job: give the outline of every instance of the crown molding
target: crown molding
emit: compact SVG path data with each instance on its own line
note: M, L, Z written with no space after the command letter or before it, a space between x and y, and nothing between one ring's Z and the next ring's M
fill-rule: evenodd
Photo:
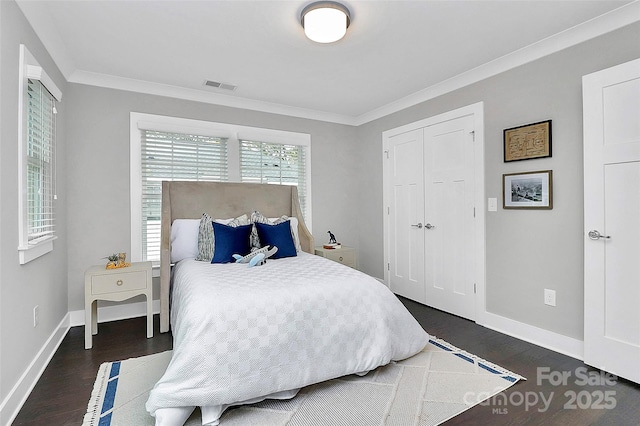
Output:
M355 121L354 117L327 112L301 108L286 105L215 93L169 85L90 72L78 70L73 73L68 80L71 83L81 84L113 89L168 97L230 107L301 118L354 126Z
M359 126L464 87L541 58L613 31L634 23L640 21L640 0L636 0L628 4L542 40L446 80L414 93L403 98L361 115L355 118L355 125Z

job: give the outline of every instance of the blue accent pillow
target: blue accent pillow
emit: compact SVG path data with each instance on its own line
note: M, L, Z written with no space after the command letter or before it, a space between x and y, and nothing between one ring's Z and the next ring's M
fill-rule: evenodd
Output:
M210 263L227 263L236 261L231 255L236 254L243 256L249 253L251 249L249 237L252 229L252 225L243 225L235 227L229 226L215 222L213 222L213 231L215 239L215 248L213 257Z
M293 240L290 222L291 221L287 220L283 222L275 225L259 223L259 222L254 223L261 243L263 247L268 245L278 247L278 251L270 258L274 259L297 256L297 252Z

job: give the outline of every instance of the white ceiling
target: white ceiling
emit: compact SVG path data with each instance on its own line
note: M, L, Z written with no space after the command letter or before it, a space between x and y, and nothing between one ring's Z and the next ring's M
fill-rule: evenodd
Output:
M138 1L18 0L19 5L68 81L152 93L351 124L358 124L436 95L443 91L472 82L640 19L640 3L614 0L518 1L351 1L342 2L351 10L352 21L346 36L340 41L326 46L306 40L299 19L300 11L313 0L265 1L190 1L152 0ZM234 92L203 86L205 79L238 85Z

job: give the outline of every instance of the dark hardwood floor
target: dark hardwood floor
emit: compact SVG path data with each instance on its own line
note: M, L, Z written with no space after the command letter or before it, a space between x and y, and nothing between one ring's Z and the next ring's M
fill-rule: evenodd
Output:
M413 315L430 334L523 376L529 380L518 382L499 397L489 399L489 403L476 406L448 421L447 425L594 425L640 426L640 386L622 379L615 380L615 384L607 383L598 370L588 368L580 361L479 326L472 322L404 299L400 299ZM94 337L92 350L84 350L84 327L75 327L70 330L17 417L13 425L81 425L98 368L101 363L165 351L172 348L171 334L159 334L159 319L154 316L154 338L145 339L145 317L100 324L98 335ZM568 378L563 381L559 378L563 375Z
M120 360L161 352L172 348L172 338L170 333L159 333L159 315L154 315L154 338L146 339L146 317L98 324L98 334L93 337L93 349L84 350L84 326L72 327L66 336L16 418L12 425L38 425L57 426L68 425L81 426L99 366L104 362Z

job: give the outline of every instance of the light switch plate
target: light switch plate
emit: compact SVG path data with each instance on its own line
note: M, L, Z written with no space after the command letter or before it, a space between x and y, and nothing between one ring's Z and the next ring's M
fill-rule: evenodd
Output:
M497 198L488 198L488 211L493 211L493 212L497 211Z

